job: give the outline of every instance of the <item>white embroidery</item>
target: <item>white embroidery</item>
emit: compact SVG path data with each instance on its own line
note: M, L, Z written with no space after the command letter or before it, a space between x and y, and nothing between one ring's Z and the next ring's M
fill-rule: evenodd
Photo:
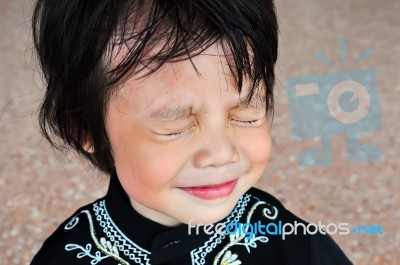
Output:
M95 245L98 250L96 251L92 249L93 247L91 243L87 243L84 247L80 245L72 243L65 246L65 251L79 250L77 258L89 257L91 260L90 264L95 265L103 260L107 258L112 258L118 261L120 265L129 265L129 263L120 257L120 252L137 264L142 264L150 265L150 258L151 252L142 248L136 244L130 239L116 226L108 212L105 203L104 199L93 204L93 210L95 215L95 219L102 228L106 238L102 237L98 240L95 232L92 217L89 211L84 210L72 218L65 226L65 230L71 230L80 222L79 215L84 213L87 217L89 222L91 236ZM229 248L235 245L244 246L249 253L252 248L257 248L257 241L263 243L267 243L269 239L265 236L256 236L254 235L250 238L246 237L246 233L229 235L229 241L219 253L215 256L213 264L224 265L240 265L241 261L238 259L238 255L231 252ZM277 208L248 194L241 197L233 210L223 223L225 225L231 222L238 222L246 211L246 209L251 198L258 200L251 208L246 217L248 224L256 208L261 205L266 205L262 210L262 215L269 219L274 220L278 214ZM209 254L226 238L227 234L215 233L200 247L191 251L191 259L193 265L205 265L205 257Z
M108 256L102 256L100 251L96 251L94 256L91 253L90 254L92 246L90 243L88 243L85 248L77 244L68 244L65 246L65 250L70 251L77 249L81 250L82 251L77 254L77 258L81 259L82 258L86 256L92 258L91 262L89 262L93 265L97 264L99 262L104 259L110 257Z
M200 247L191 251L191 256L192 264L201 265L205 265L205 256L218 246L226 236L226 234L215 233L213 236ZM226 225L231 222L238 222L241 217L245 211L247 204L250 200L251 195L247 194L240 198L236 206L229 216L228 216L223 224Z
M250 252L250 247L252 248L256 248L257 246L257 241L260 241L262 243L266 243L269 241L268 237L264 236L256 236L253 234L252 238L247 238L247 237L246 233L235 233L237 234L230 235L230 241L217 255L214 260L214 265L221 264L221 265L224 263L218 263L220 259L223 254L231 250L227 250L235 245L240 245L245 247L249 254ZM256 208L260 205L267 205L267 203L263 201L259 201L253 205L248 214L246 218L246 222L249 223L251 222L251 218ZM247 233L248 231L249 227L245 227L246 231Z
M150 255L151 253L147 250L142 248L136 244L123 233L117 226L113 221L108 212L105 204L105 200L102 200L97 203L93 203L93 209L95 213L96 219L103 230L107 237L117 248L120 251L131 260L139 264L143 264L150 265Z
M268 207L264 208L263 211L263 215L267 218L271 220L275 220L278 214L278 209L274 206L267 203L264 203L268 205ZM263 202L260 199L254 196L252 197L254 198L260 202Z
M214 265L237 265L241 264L237 254L232 253L229 248L235 245L240 246L244 246L250 254L251 248L257 248L257 241L261 243L266 243L270 240L265 236L257 236L253 235L252 237L248 238L245 233L240 234L229 235L229 243L214 257ZM224 223L226 226L230 221L238 222L242 216L246 209L251 198L255 199L257 201L248 212L246 217L247 223L251 222L250 220L256 208L262 205L265 206L262 210L262 215L271 220L275 220L278 215L278 209L274 206L260 200L254 196L245 193L238 202L236 206ZM205 257L222 242L226 235L227 234L214 234L203 246L191 251L192 265L205 265Z
M79 217L77 216L74 217L66 224L65 229L68 230L72 229L79 221Z
M220 265L240 265L242 264L240 260L236 259L238 258L238 256L237 254L233 254L232 252L228 250L223 257L221 262Z
M78 215L85 214L88 220L89 224L89 228L90 234L96 246L100 250L95 251L95 255L91 254L92 247L92 243L88 243L84 248L80 245L72 243L65 246L65 250L68 251L76 250L77 249L82 251L77 254L77 258L82 259L80 258L87 257L92 258L91 264L94 265L106 258L112 258L118 261L122 265L128 265L130 264L119 256L119 252L115 251L115 247L108 241L104 238L100 238L100 242L97 238L94 228L92 217L88 210L83 210L68 222L64 228L66 230L70 230L74 228L79 221Z

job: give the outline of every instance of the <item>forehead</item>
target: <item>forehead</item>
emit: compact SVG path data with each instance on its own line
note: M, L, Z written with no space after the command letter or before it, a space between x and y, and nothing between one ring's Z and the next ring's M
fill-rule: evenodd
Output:
M192 100L197 98L200 103L200 98L215 97L231 97L235 100L246 100L251 89L252 81L244 79L242 92L239 96L236 80L228 64L228 60L231 60L230 55L225 55L223 50L220 45L215 44L200 54L192 58L176 62L164 64L160 69L146 76L137 78L133 77L128 80L118 91L116 97L120 104L125 100L125 104L129 104L143 105L142 108L154 105L165 105L171 102L179 102ZM205 93L210 90L216 93Z

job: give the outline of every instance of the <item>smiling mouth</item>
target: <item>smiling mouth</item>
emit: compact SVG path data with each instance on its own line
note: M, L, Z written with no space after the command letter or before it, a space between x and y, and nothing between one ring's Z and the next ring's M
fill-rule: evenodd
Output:
M228 196L232 193L236 185L237 181L237 179L223 183L214 185L197 186L191 187L182 187L178 188L188 193L193 196L203 199L210 200L227 197Z

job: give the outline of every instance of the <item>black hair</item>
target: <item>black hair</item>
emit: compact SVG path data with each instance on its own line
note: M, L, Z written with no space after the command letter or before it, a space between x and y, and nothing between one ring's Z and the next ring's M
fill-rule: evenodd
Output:
M262 83L266 89L267 111L273 112L274 67L277 59L278 39L278 30L277 19L273 0L98 0L94 1L74 0L57 1L51 0L38 0L34 8L32 22L34 43L46 83L46 92L39 111L39 121L42 132L52 145L59 149L73 149L88 159L100 170L110 174L115 170L112 152L105 127L105 119L108 103L113 91L128 78L135 76L146 76L156 71L167 62L171 62L190 59L204 51L217 42L222 45L225 55L231 58L228 62L231 71L235 78L240 93L244 77L253 80L249 100ZM84 147L85 143L90 143L94 151L89 153Z

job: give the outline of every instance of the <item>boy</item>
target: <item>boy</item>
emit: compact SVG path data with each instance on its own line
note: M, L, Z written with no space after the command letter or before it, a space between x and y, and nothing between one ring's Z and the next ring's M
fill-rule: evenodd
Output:
M244 264L351 264L330 237L322 234L289 236L284 239L276 235L248 234L250 227L231 233L226 229L213 234L199 228L195 234L190 233L193 225L206 223L225 228L234 224L248 223L271 224L304 222L289 212L274 197L252 187L261 176L270 155L271 143L268 122L273 110L274 65L277 59L277 20L272 0L138 1L81 1L77 0L63 1L38 0L33 17L34 41L47 84L46 94L40 110L40 122L43 133L54 146L74 149L111 177L109 190L106 196L80 209L57 229L34 258L32 264ZM61 144L52 138L54 134L61 139Z

